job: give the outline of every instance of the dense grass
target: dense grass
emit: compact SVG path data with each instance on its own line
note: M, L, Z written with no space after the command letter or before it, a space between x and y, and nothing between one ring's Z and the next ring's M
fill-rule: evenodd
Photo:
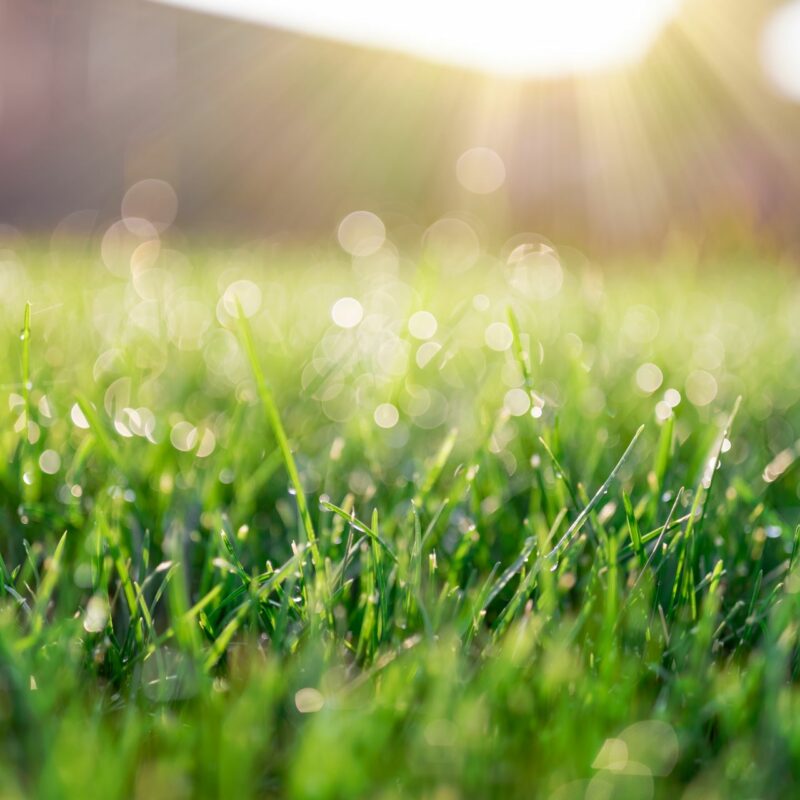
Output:
M379 258L343 263L318 252L277 258L256 251L138 254L132 279L113 277L91 253L19 248L0 257L0 379L7 401L0 433L0 606L0 793L4 797L399 797L686 798L789 797L800 774L800 693L797 686L800 580L797 562L800 293L794 274L771 265L733 264L691 269L669 260L603 272L564 252L563 279L541 253L512 266L489 260L454 278L434 265ZM360 300L364 318L352 329L332 323L333 303L348 295Z

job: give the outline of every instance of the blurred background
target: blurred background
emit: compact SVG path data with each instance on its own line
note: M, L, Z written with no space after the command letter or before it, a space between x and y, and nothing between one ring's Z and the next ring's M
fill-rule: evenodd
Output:
M695 0L654 2L598 4L610 17L581 16L579 2L565 22L573 27L564 45L562 20L539 18L546 4L515 11L513 3L498 2L489 26L472 12L425 15L424 4L372 7L373 29L346 22L360 4L345 1L333 16L323 3L185 0L173 4L135 0L0 0L0 224L27 233L77 235L105 230L119 216L141 216L200 241L332 242L341 219L358 208L379 214L397 243L415 242L436 220L449 219L440 232L457 243L475 231L488 246L524 230L598 254L659 251L677 241L717 251L754 245L774 253L799 250L800 238L800 3L763 0Z

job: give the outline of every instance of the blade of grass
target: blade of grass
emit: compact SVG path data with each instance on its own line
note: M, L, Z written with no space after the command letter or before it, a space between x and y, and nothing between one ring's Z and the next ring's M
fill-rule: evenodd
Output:
M597 503L606 495L610 486L633 451L636 443L644 429L642 424L638 429L621 457L604 482L598 489L589 502L578 515L561 538L547 555L548 559L557 557L560 551L567 545L580 529Z
M272 391L268 385L257 354L250 326L237 297L239 329L247 358L256 383L258 393L270 428L275 438L291 483L302 522L302 529L310 547L312 563L318 576L322 578L327 595L329 589L324 564L320 555L317 540L308 505L295 460Z

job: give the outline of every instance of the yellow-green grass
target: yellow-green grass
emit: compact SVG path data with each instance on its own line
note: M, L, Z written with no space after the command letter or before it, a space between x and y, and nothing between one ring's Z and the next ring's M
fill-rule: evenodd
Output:
M259 249L139 252L131 275L111 275L93 251L47 250L23 243L0 257L0 382L4 394L0 443L0 792L7 797L540 797L545 798L788 797L800 775L800 694L797 687L800 575L797 568L800 284L792 270L752 259L690 267L680 258L599 268L565 250L557 266L542 248L510 263L487 258L464 273L443 272L436 263L379 257L348 262L314 249L275 256Z

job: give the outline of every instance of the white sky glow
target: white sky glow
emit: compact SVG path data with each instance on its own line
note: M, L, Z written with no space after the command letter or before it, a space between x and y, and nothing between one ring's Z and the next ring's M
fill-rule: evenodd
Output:
M158 0L155 1L337 40L398 51L428 59L501 74L553 76L621 66L641 58L676 11L681 0L482 0L401 0L389 4L366 0Z
M770 17L765 27L762 38L762 61L767 74L777 88L791 99L800 102L800 0L795 0L777 8Z

